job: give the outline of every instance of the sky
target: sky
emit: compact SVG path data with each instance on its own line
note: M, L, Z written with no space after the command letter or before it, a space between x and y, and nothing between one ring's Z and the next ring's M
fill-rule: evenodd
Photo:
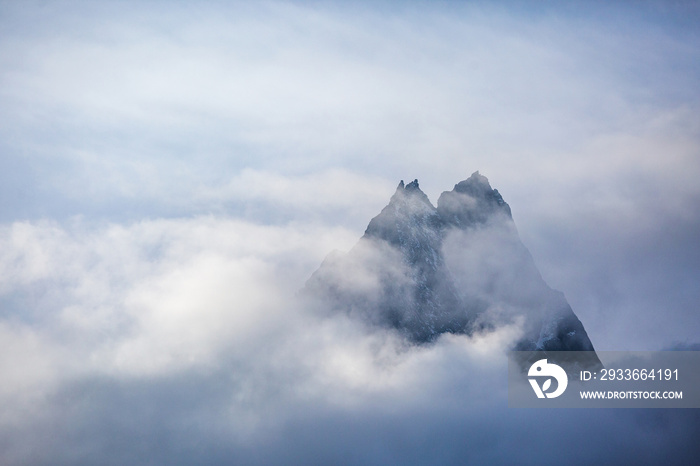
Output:
M506 379L497 349L514 338L509 327L485 338L446 337L430 347L413 348L388 333L369 332L342 318L320 320L299 309L294 296L331 250L349 251L401 181L417 179L432 202L478 169L509 203L521 237L548 285L564 293L597 350L653 350L694 347L700 342L700 246L700 8L692 2L445 2L38 2L0 1L0 448L2 464L220 464L553 463L565 456L575 464L684 461L693 456L700 420L692 410L513 410L505 405Z

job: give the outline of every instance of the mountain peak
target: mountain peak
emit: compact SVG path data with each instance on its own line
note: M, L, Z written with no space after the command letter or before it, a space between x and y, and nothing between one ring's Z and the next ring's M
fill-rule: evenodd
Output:
M419 187L418 179L414 179L411 183L404 184L404 179L400 181L394 194L393 194L387 207L390 210L399 211L404 215L412 215L420 212L424 214L430 212L434 212L435 208L426 195Z
M476 171L468 178L456 184L453 190L461 193L465 193L478 198L493 198L499 205L503 205L505 203L496 189L492 189L487 178Z
M383 239L402 248L416 247L426 242L428 237L434 237L439 229L439 222L436 209L430 201L426 194L421 192L417 179L407 184L401 179L396 191L392 196L387 206L375 217L371 220L365 232L365 236Z
M407 184L404 183L404 180L400 180L396 190L399 191L404 192L418 192L423 193L420 189L419 184L417 179L415 179Z
M405 184L401 181L386 207L370 221L363 237L347 255L324 263L307 282L307 291L322 301L329 312L344 311L377 326L398 330L414 343L431 342L444 333L472 334L521 321L522 337L514 346L520 350L557 351L561 350L594 351L584 328L562 294L548 287L539 273L530 254L520 240L512 219L510 208L496 189L492 189L487 178L477 171L441 195L436 209L420 189L417 180Z
M475 224L484 223L495 215L504 215L508 218L512 218L510 207L505 201L497 189L492 189L487 178L476 171L468 178L456 184L452 191L442 193L438 200L437 210L442 218L455 226L464 227Z
M414 180L407 185L406 184L405 190L411 191L412 190L416 190L420 191L419 184L417 179L414 179Z

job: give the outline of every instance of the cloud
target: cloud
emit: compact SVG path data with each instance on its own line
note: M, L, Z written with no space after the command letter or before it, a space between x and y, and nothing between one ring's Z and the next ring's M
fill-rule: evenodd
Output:
M445 335L432 345L411 346L393 332L372 330L345 316L320 318L299 307L293 295L340 235L354 236L346 230L299 224L272 227L219 216L190 219L151 220L130 224L15 223L2 231L3 251L14 251L10 259L4 259L3 276L17 279L4 281L5 315L2 328L3 416L1 457L4 464L90 464L94 462L144 464L151 462L224 464L232 462L259 464L299 462L404 463L483 461L499 464L552 462L574 451L580 465L605 457L621 465L630 457L614 446L625 445L641 458L656 458L672 444L679 464L693 452L698 425L696 416L681 411L659 414L621 411L527 412L507 408L505 366L504 348L520 336L517 324L473 337ZM34 299L32 322L18 306ZM639 445L640 435L650 440Z
M269 429L281 429L299 417L298 406L306 406L321 417L364 407L369 399L405 392L406 403L423 388L430 390L435 381L419 377L429 368L441 377L455 365L483 365L491 356L486 350L498 339L509 338L507 329L477 342L452 337L431 348L415 350L393 333L367 331L365 327L345 318L319 320L298 307L293 296L308 274L299 268L316 264L342 231L304 226L269 227L228 219L208 217L188 220L157 220L128 225L87 226L78 222L68 227L49 222L12 224L2 231L3 250L13 250L13 257L2 264L17 272L15 281L6 280L3 296L10 305L4 308L6 320L2 328L2 371L6 376L1 394L4 414L1 429L13 440L2 449L4 464L41 463L51 458L58 464L92 462L134 440L134 435L150 435L172 429L166 443L184 434L176 424L192 430L191 445L210 442L198 420L201 415L217 439L230 435L236 445L247 439L263 443ZM27 316L19 304L36 298L32 323L18 320ZM37 450L19 436L29 439L42 434L53 439ZM147 449L141 453L157 458L169 458L172 453L166 445L161 453ZM113 459L120 462L140 453L129 448L126 457L117 452ZM214 455L231 453L219 444Z
M491 176L498 175L520 195L530 184L520 181L542 176L557 178L565 186L583 179L581 173L626 173L631 165L647 173L665 168L677 175L689 160L668 144L685 140L694 148L697 99L691 91L693 75L672 66L697 61L686 32L612 26L604 18L567 28L573 19L560 15L560 21L529 23L506 11L492 11L482 6L458 9L459 15L443 9L405 8L394 22L388 14L361 7L353 11L327 5L308 6L272 4L257 8L234 5L218 10L211 5L193 13L184 7L172 7L165 15L157 4L114 12L110 6L54 16L51 8L8 8L8 14L28 24L30 16L38 22L22 31L10 28L3 41L3 120L8 162L24 152L23 168L39 179L38 202L58 195L73 213L93 206L114 215L114 202L125 203L132 209L152 205L148 213L168 211L189 214L209 206L177 202L208 187L224 188L232 177L244 176L245 170L304 176L341 167L386 178L423 176L424 185L436 190L454 181L455 171L466 175L478 168ZM658 100L672 81L677 98ZM636 52L641 42L647 55ZM665 152L664 164L655 154Z
M564 292L598 349L659 349L675 342L696 342L698 290L698 69L697 7L677 4L536 6L527 2L423 5L304 3L230 4L100 3L20 4L0 3L0 389L0 461L4 464L99 464L440 463L551 464L565 458L572 463L691 462L700 423L693 411L517 411L506 408L505 381L489 346L514 338L515 326L479 339L447 336L431 347L408 348L392 333L372 332L341 318L318 319L296 308L292 297L330 250L351 248L370 219L382 208L399 179L418 179L431 199L479 168L502 193L546 283Z
M342 229L329 229L310 226L284 227L267 227L230 219L208 217L191 220L156 220L127 225L111 224L99 227L76 223L68 229L49 222L12 224L4 227L0 239L7 254L2 260L3 296L6 301L4 316L20 326L42 332L86 356L99 366L122 367L129 371L140 365L155 365L153 370L166 367L170 362L187 365L221 345L220 339L240 337L251 332L250 325L265 319L282 318L274 311L282 306L278 300L297 289L326 251L348 232Z

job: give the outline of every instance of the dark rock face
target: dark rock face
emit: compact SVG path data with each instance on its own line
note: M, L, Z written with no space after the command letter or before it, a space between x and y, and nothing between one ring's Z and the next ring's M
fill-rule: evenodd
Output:
M370 222L364 235L352 250L344 255L329 256L307 282L303 295L315 299L326 312L344 312L369 324L397 330L414 343L431 342L446 332L470 334L512 324L520 325L524 333L514 349L526 351L594 351L593 347L583 326L570 307L563 294L548 287L540 275L530 254L520 240L508 205L485 177L477 172L440 196L436 209L420 189L417 180L405 185L402 180L386 207Z

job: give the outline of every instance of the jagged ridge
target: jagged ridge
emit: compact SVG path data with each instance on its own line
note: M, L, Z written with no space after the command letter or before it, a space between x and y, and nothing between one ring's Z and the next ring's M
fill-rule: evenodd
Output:
M487 179L477 171L450 191L441 193L436 208L421 190L417 180L405 184L401 181L387 206L371 220L362 238L347 255L328 258L306 283L305 294L317 298L330 312L346 312L371 324L397 330L416 343L430 342L445 332L469 334L512 322L519 318L524 318L524 335L515 347L520 350L569 351L594 351L584 327L561 293L548 287L537 270L530 254L520 240L512 218L510 207L496 189L492 189Z

